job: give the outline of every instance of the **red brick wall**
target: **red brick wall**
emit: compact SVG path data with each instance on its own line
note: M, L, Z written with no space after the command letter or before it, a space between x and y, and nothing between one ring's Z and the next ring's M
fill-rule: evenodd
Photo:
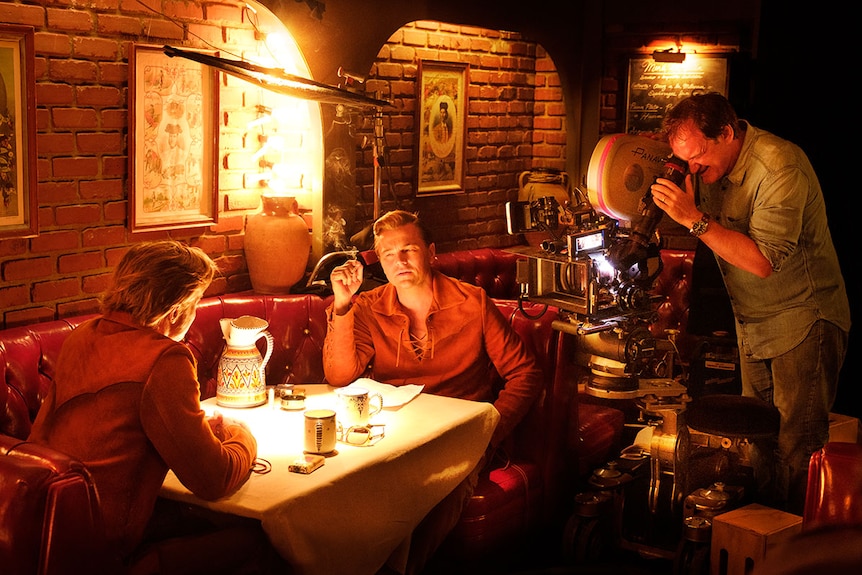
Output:
M505 247L519 243L521 238L506 235L505 202L517 199L519 173L538 167L565 169L566 141L562 92L554 65L541 47L522 39L518 34L428 21L420 21L399 29L382 48L366 82L366 92L379 94L395 103L397 110L386 114L384 125L398 207L419 212L432 229L440 252L481 247ZM463 193L415 197L416 155L415 126L417 69L420 60L469 63L468 113ZM357 183L362 187L361 204L357 212L358 228L372 220L374 195L372 153L367 148L357 169ZM384 182L381 212L397 207ZM366 119L364 134L372 136L370 119Z
M44 0L40 3L6 0L0 4L0 23L32 26L35 32L35 52L38 237L0 239L0 328L98 311L98 295L108 286L113 268L132 242L170 237L202 247L217 263L222 273L207 293L216 294L251 289L242 249L245 217L259 206L258 163L249 159L260 146L258 137L244 128L263 98L261 89L240 80L220 74L218 223L212 227L131 234L128 225L128 127L129 121L128 56L133 43L223 50L222 54L240 54L250 57L263 51L262 42L244 2L224 1L108 0L82 3L69 0Z
M248 159L261 143L240 129L261 99L260 92L231 77L220 80L220 124L218 223L212 227L131 234L128 225L128 56L132 43L222 49L227 54L253 54L262 48L241 1L102 0L87 2L69 0L5 0L0 3L0 22L34 27L35 49L38 237L0 239L0 328L97 311L97 295L107 287L114 266L131 243L148 239L175 238L203 248L218 264L222 273L210 289L209 295L251 289L242 248L245 218L257 204L256 167ZM518 239L505 235L504 203L517 197L517 175L535 166L564 168L565 144L562 97L553 65L540 48L515 36L472 28L424 22L398 31L383 48L368 80L385 83L387 98L391 94L402 103L398 113L387 114L386 129L395 191L408 207L419 209L434 226L439 250L510 245ZM419 58L465 61L471 64L469 124L465 194L413 199L413 100L416 65ZM369 148L358 149L359 213L369 222L372 211L372 155Z

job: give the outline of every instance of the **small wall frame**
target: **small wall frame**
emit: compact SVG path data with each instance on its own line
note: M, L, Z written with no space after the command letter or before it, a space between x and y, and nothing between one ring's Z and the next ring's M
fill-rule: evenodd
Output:
M36 165L36 150L34 29L30 27L0 24L0 239L14 237L32 237L38 235L38 216Z
M421 60L418 67L417 90L416 132L418 140L417 195L427 195L463 192L467 106L468 99L467 90L469 67L466 63L449 63Z

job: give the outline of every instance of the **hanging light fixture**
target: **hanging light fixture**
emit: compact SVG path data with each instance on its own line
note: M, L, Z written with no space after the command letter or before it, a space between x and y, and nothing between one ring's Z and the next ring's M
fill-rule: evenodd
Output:
M168 46L163 46L164 53L170 57L180 57L211 66L224 72L278 93L296 98L334 104L342 104L359 108L393 108L392 104L388 101L371 98L366 96L297 76L276 68L260 66L243 60L227 59Z

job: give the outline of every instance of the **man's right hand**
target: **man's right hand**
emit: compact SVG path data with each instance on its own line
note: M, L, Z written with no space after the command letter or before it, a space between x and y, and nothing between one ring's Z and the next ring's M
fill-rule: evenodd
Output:
M213 415L206 417L206 420L210 427L213 433L220 441L224 442L228 438L227 427L233 425L237 425L251 432L247 424L241 421L230 418L225 418L219 411L215 411Z
M362 263L357 260L349 260L343 264L334 268L330 274L330 282L334 297L334 312L339 315L343 315L349 309L352 298L362 285L364 270Z

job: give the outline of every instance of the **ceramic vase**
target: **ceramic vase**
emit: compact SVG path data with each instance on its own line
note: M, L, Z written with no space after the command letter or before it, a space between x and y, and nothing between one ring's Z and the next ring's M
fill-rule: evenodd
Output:
M280 294L289 293L291 288L304 276L310 252L311 238L306 222L298 213L298 204L293 196L271 196L263 195L262 200L262 210L247 218L244 246L247 264L253 289L256 293L267 294Z

